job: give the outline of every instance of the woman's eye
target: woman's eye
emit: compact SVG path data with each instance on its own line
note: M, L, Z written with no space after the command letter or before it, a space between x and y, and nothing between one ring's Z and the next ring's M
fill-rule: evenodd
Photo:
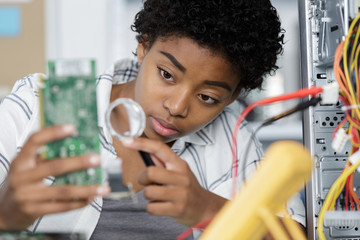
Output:
M168 72L164 70L160 69L161 76L166 80L169 81L173 81L173 79L172 75Z
M202 101L208 104L217 104L219 101L207 95L201 94L199 96Z

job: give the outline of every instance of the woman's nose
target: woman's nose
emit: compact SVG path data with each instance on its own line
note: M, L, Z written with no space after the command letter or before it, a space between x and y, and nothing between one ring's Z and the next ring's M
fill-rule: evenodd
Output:
M174 116L185 117L188 115L189 107L189 95L185 92L179 92L171 94L170 94L168 98L165 100L163 104L164 106L168 111L171 116Z

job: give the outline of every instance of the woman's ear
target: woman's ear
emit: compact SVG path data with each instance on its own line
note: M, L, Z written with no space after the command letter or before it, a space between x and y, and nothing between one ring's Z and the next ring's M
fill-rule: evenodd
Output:
M143 42L145 41L138 43L137 50L136 50L138 62L141 64L148 50L148 46L147 42Z
M234 101L240 97L241 96L239 96L242 90L242 86L240 84L239 82L239 84L236 88L233 94L229 103L230 104L234 102Z

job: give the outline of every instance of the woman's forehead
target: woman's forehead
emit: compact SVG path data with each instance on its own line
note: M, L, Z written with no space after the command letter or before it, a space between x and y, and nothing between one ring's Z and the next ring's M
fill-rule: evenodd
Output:
M202 75L208 75L212 78L218 79L238 82L239 76L234 70L232 64L220 53L215 52L206 47L200 45L192 39L184 37L170 37L168 38L161 38L155 41L150 50L155 54L165 59L169 59L170 62L175 62L170 60L172 59L179 63L187 71L192 71Z

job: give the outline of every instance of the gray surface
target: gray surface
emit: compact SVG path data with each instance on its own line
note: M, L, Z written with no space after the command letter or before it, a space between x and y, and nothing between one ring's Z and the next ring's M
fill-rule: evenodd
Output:
M155 240L161 240L176 239L177 236L189 228L178 223L170 217L160 217L151 215L146 212L146 206L147 200L144 199L143 192L137 193L138 199L138 203L134 203L131 198L125 198L121 200L114 200L104 199L103 210L96 228L90 240L118 240L122 239L141 240L145 240L150 239Z
M268 147L268 146L277 141L284 140L292 140L301 143L303 142L302 135L302 121L284 121L280 120L280 121L264 127L260 129L256 135L259 140L262 144L265 151ZM261 124L263 122L249 122L249 126L255 131Z

